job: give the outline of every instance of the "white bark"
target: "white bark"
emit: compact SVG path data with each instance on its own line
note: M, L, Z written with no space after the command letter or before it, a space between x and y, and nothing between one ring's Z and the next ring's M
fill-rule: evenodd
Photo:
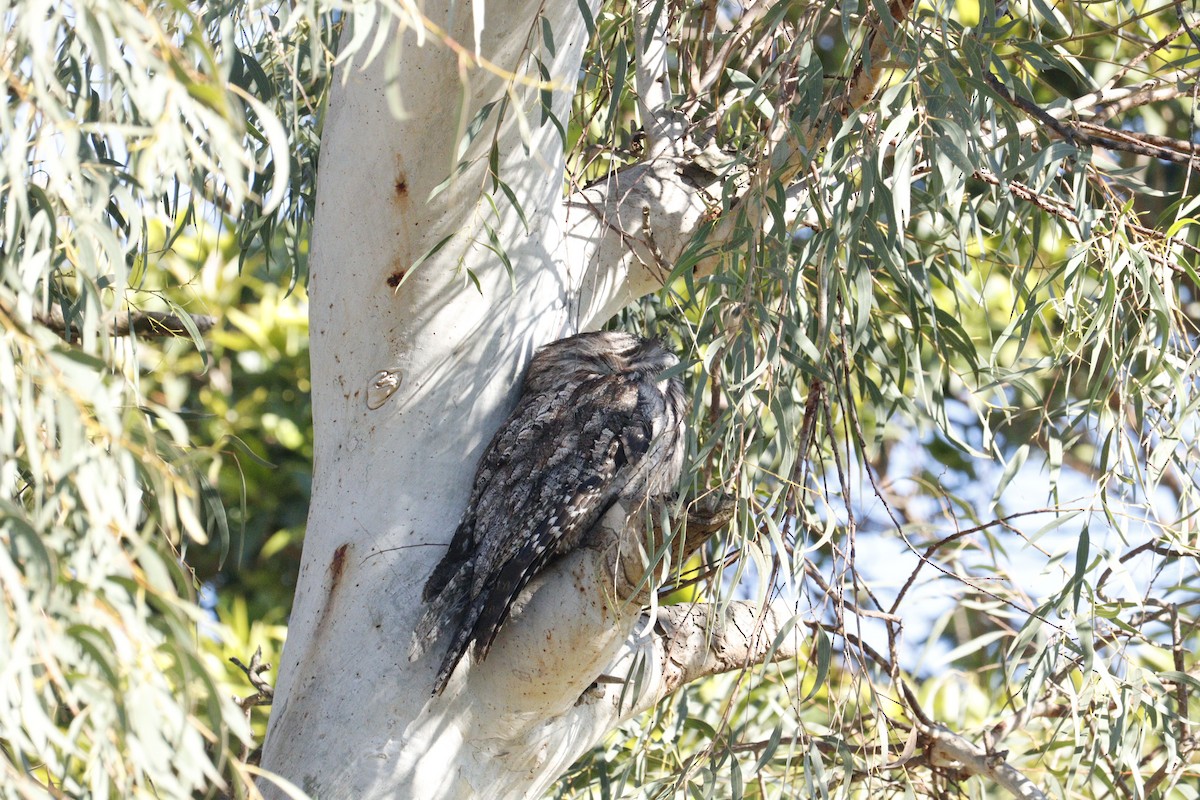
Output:
M311 345L315 439L314 488L301 572L262 765L319 797L514 798L536 795L618 720L610 713L583 713L575 703L620 651L637 612L614 600L612 574L596 551L580 552L538 581L479 669L461 667L440 699L429 695L439 649L413 664L406 659L409 638L420 611L420 588L449 540L465 502L478 456L508 408L526 363L536 346L600 323L611 308L656 286L642 275L628 289L631 259L625 238L600 231L591 212L573 218L575 231L592 219L586 262L564 241L563 147L553 124L541 124L538 86L508 81L502 71L537 76L526 49L541 47L535 7L513 0L488 3L479 52L495 69L467 66L468 119L486 103L509 96L515 101L500 131L500 175L513 189L531 226L527 235L512 204L497 192L498 219L482 196L493 115L467 155L480 160L433 199L428 198L456 164L455 120L463 60L428 30L422 47L413 28L398 34L403 44L364 65L358 56L341 67L325 124L310 271ZM564 126L587 32L575 0L556 0L541 7L553 26L556 57L542 53L556 85L552 110ZM456 42L474 44L473 16L460 6L452 23L445 7L423 12ZM512 276L485 244L484 221L492 225L514 269ZM406 116L398 119L388 108L389 75L395 77ZM688 230L687 211L674 211L662 234ZM457 236L410 273L409 267L450 232Z
M470 797L493 778L488 758L501 748L509 729L544 714L513 679L513 666L531 663L538 635L502 637L469 692L453 685L442 702L428 702L433 659L408 664L405 653L420 606L420 586L451 536L466 499L477 458L504 413L534 347L574 331L568 270L561 268L561 144L552 125L533 127L526 156L514 112L502 128L500 173L517 194L532 228L526 236L515 210L501 198L498 222L481 196L489 137L481 134L470 155L484 158L431 201L428 196L455 166L455 106L463 93L457 57L429 34L421 47L409 29L397 54L388 47L364 68L357 59L342 67L326 120L310 276L315 475L304 557L262 765L321 797ZM526 4L490 2L480 48L490 62L523 73L526 37L539 35ZM564 121L586 33L574 1L545 9L554 26L557 57L547 65L562 88L555 93L554 112ZM485 69L470 68L468 118L487 102L505 97L506 80ZM471 15L458 8L456 25L448 25L446 8L424 12L458 42L474 42ZM493 224L516 271L511 280L500 260L482 246L484 219ZM530 121L538 118L537 88L518 84L513 89ZM388 74L397 75L406 118L396 119L387 103ZM459 234L409 275L404 271L448 233ZM549 662L529 678L535 688L559 673ZM480 280L481 292L467 279L466 268Z
M668 8L654 0L641 0L636 7L635 70L638 108L646 138L643 162L610 175L605 180L575 193L567 200L566 232L569 263L584 265L579 291L580 320L584 327L596 327L637 298L662 287L712 204L680 175L689 158L685 155L686 119L673 107L668 60ZM711 197L721 197L720 186L711 186Z

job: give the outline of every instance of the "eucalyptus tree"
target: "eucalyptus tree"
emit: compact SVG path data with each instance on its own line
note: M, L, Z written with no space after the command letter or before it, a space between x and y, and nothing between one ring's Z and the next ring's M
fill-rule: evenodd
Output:
M1189 715L1194 490L1195 364L1190 125L1194 48L1187 8L984 6L970 22L955 8L916 10L913 4L545 4L442 6L355 17L325 121L310 276L317 474L304 561L263 764L321 796L536 797L584 753L593 759L561 792L609 791L615 774L632 794L770 795L779 782L831 792L932 793L972 774L1022 796L1090 791L1108 782L1164 792L1194 771ZM403 657L420 609L419 587L458 522L479 452L510 405L531 352L542 343L615 320L671 339L689 358L695 442L678 532L712 491L737 498L736 518L689 562L690 551L607 528L536 583L490 654L431 699L432 664ZM955 599L952 660L975 658L982 709L939 719L937 692L922 692L899 640L918 585L935 577ZM899 541L914 555L901 582L876 586L859 566L878 541ZM686 710L641 717L688 683L726 671L739 677L687 696ZM665 592L700 581L687 602L637 609L647 575ZM1050 577L1035 589L1000 550L1037 553ZM1041 472L1036 499L1010 510L1005 488ZM624 757L611 731L635 717L644 730ZM962 491L940 468L991 481L990 492ZM696 718L711 736L686 751L677 744ZM751 600L733 599L747 564L755 565ZM918 442L926 452L892 468L888 457ZM1156 557L1150 574L1124 566L1142 553ZM1175 202L1140 208L1161 191Z
M957 785L1024 796L1187 796L1196 775L1196 364L1195 33L1190 3L883 3L500 3L134 11L118 6L5 15L11 83L5 118L5 440L5 591L15 687L1 730L13 785L182 793L217 779L229 734L246 734L197 664L186 637L195 612L164 553L205 535L193 505L209 496L167 414L141 395L119 314L142 302L140 275L158 265L146 222L164 207L172 230L216 211L250 248L290 246L295 259L313 216L310 279L315 481L300 580L263 755L264 790L361 797L943 795ZM644 541L613 525L535 582L485 662L464 666L440 697L429 696L436 659L406 660L423 582L457 524L479 454L508 409L533 349L553 339L607 325L658 335L682 355L693 408L688 472L676 507ZM127 686L150 691L167 714L120 713ZM169 305L158 322L203 339L196 318ZM128 608L137 626L116 626L84 609ZM145 741L170 741L185 758L165 763ZM93 478L63 481L63 465L94 464ZM50 397L88 379L100 390Z

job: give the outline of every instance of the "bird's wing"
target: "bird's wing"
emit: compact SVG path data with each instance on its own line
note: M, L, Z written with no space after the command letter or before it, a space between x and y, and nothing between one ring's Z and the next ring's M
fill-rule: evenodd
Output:
M650 450L653 431L652 409L639 401L639 385L627 377L612 375L586 382L572 395L571 402L548 429L541 452L531 460L545 465L536 479L520 491L508 517L493 518L510 532L496 536L494 546L485 535L480 537L481 548L471 607L472 624L469 639L475 642L476 659L484 658L522 589L555 557L573 550L617 500L624 496Z

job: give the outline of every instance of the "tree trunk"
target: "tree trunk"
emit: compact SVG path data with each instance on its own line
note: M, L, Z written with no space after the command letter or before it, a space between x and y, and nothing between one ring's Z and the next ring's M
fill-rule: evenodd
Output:
M563 199L564 131L588 32L576 0L553 0L538 7L509 0L488 3L475 59L476 25L464 6L424 10L438 28L407 29L364 66L354 59L341 67L324 127L310 281L315 477L303 560L262 765L318 797L535 798L610 729L693 678L762 658L788 614L748 617L753 609L737 603L716 619L711 609L665 610L652 627L628 599L640 577L640 563L615 511L591 547L572 554L535 579L482 665L461 664L442 697L429 696L442 645L412 664L405 655L421 609L420 589L457 527L480 453L510 408L526 364L538 345L599 325L625 303L658 287L706 208L678 175L678 139L662 138L667 124L646 126L654 158ZM662 19L650 48L638 61L639 95L667 101ZM494 139L499 178L509 186L521 210L490 180L488 162ZM354 28L371 38L394 24L359 18ZM546 85L537 85L537 56L550 72L552 102L543 110ZM481 128L467 124L496 100ZM778 658L796 652L792 642L771 651ZM543 35L543 18L553 31L553 54ZM463 130L475 130L469 146L460 154Z
M537 345L577 332L579 277L565 263L561 191L565 150L553 123L542 122L538 87L504 80L499 71L538 75L529 53L539 53L556 83L551 110L564 126L587 32L577 4L566 0L542 8L553 29L555 56L544 51L535 5L488 2L479 52L499 70L471 64L475 28L467 8L426 8L426 14L467 50L459 57L429 29L423 36L356 19L356 31L403 39L364 67L354 61L341 66L325 125L310 275L315 475L303 563L262 764L319 797L520 797L538 793L589 744L551 743L548 720L568 709L609 660L623 638L562 571L543 583L532 606L499 637L486 665L434 701L429 692L439 652L411 664L406 657L411 632L421 611L420 588L457 525L481 450L508 410L525 366ZM530 229L501 191L488 203L487 157L500 108L495 107L464 158L476 161L430 200L457 162L456 111L467 121L487 103L509 97L510 106L498 130L499 173L516 195ZM513 269L488 249L485 223L493 229ZM423 263L412 265L450 233L454 236ZM577 626L590 613L594 626Z

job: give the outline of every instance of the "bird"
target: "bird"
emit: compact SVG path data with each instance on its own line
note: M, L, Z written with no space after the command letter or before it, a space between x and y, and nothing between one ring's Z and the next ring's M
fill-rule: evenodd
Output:
M477 467L467 505L446 552L423 586L424 611L414 630L408 658L416 661L438 640L449 639L431 694L440 696L458 664L471 649L475 665L483 662L527 583L557 559L581 546L603 516L619 502L629 518L672 495L682 473L689 405L681 379L662 375L680 363L660 342L617 331L583 333L547 344L534 353L515 407L489 443Z

